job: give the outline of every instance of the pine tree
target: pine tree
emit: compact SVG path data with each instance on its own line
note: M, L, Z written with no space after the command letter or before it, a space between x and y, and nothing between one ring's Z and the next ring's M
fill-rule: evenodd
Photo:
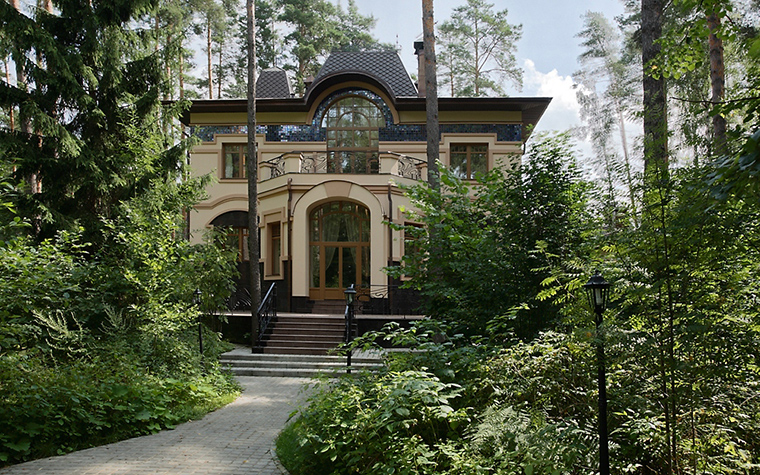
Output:
M508 80L520 89L522 85L522 70L517 65L515 54L515 45L522 35L522 25L513 25L507 22L507 10L493 11L494 5L482 0L467 0L467 4L454 9L450 20L443 22L440 28L443 47L449 54L455 54L460 57L456 60L457 67L451 72L458 80L460 87L454 94L458 96L485 96L491 93L504 95L503 83Z
M258 165L256 143L256 44L255 25L256 13L254 0L246 0L247 36L246 48L247 54L247 141L248 159L246 164L247 170L248 192L248 249L250 257L249 268L252 325L251 330L252 350L255 350L260 330L258 316L258 310L261 300L261 292L260 271L258 258L260 251L258 220Z

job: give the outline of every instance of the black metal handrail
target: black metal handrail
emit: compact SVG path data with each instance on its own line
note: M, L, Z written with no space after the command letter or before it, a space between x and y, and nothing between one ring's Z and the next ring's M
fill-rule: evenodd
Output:
M277 317L277 299L276 282L273 282L262 301L257 311L257 314L259 322L259 330L257 338L257 343L260 343L262 337L265 333L269 324L272 319Z
M352 298L347 302L344 315L345 321L345 331L344 340L346 345L350 344L353 340L354 312L354 307L355 303ZM349 345L346 349L346 355L347 373L351 374L352 355L353 351ZM346 291L347 297L350 292L355 298L356 292L353 283Z
M413 289L407 288L402 285L374 285L358 287L356 299L358 304L357 312L361 314L407 315L418 314L414 310L421 304L419 292Z

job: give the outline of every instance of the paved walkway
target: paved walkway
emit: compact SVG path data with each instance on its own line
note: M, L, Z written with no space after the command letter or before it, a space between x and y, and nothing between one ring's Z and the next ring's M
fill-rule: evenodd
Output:
M162 474L181 475L241 475L245 474L268 475L281 475L281 470L273 460L271 452L275 438L284 425L289 415L304 398L302 389L308 380L297 378L259 377L238 377L244 390L241 396L231 404L206 416L201 420L182 424L175 429L76 452L67 455L38 460L16 465L0 470L0 475L13 475L35 473L50 475L158 475Z

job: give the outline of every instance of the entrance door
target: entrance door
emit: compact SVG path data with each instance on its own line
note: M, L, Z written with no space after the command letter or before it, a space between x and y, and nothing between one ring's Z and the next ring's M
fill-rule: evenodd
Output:
M319 206L310 214L310 298L315 300L332 299L344 299L344 289L353 283L357 287L368 287L370 283L370 229L368 209L359 204L347 201L334 201Z

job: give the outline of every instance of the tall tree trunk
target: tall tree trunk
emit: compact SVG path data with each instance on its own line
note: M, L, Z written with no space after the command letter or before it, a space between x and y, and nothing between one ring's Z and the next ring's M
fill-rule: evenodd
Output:
M16 83L18 88L24 91L28 90L26 63L27 58L23 51L17 49L12 52L13 59L16 65ZM33 133L31 118L24 112L22 105L19 108L19 118L20 132L30 139ZM33 194L37 193L39 188L38 181L38 174L34 171L28 171L24 177L29 189L29 193ZM11 4L17 11L21 12L20 0L11 0ZM37 218L33 219L33 226L35 234L39 234L39 223Z
M3 60L5 68L5 82L10 86L11 82L10 71L10 58L6 56ZM9 122L9 127L11 131L15 131L15 109L12 105L8 108Z
M158 52L160 49L160 18L159 11L157 10L154 18L155 38L156 43L155 44L155 52Z
M707 18L707 22L710 33L708 38L710 62L710 73L712 96L710 100L713 105L718 105L723 101L725 93L725 80L724 51L722 39L716 35L716 31L720 29L721 23L721 18L713 11ZM722 155L727 153L726 124L725 118L719 113L715 113L713 116L714 151L716 155Z
M184 98L184 50L181 40L179 45L178 72L179 96L180 100Z
M211 45L212 47L211 34L211 24L210 19L207 19L207 57L208 75L208 79L209 99L213 99L213 85L212 62L212 52Z
M219 45L218 66L218 77L217 94L217 98L221 98L222 92L223 75L222 70L223 64L223 51L224 45L221 41Z
M665 282L665 296L660 288L660 305L657 312L660 325L659 342L660 352L659 356L662 397L665 420L665 436L667 443L668 473L678 473L677 439L676 420L677 411L674 381L673 322L674 316L670 300L672 274L670 269L667 230L666 208L669 202L669 186L666 96L664 78L660 73L653 74L653 64L660 51L660 46L655 42L662 36L663 10L664 0L641 0L641 31L643 75L643 112L645 179L645 195L643 209L648 211L648 215L642 217L642 221L656 229L662 236L662 253L658 253L654 279L660 282ZM669 298L667 309L661 304L665 297Z
M647 173L655 172L661 179L667 177L668 159L666 96L665 83L662 74L653 75L651 69L652 63L657 57L661 48L656 42L662 35L663 0L642 0L641 7L642 16L641 23L642 58L644 70L643 79L643 115L645 167Z
M259 336L258 308L261 300L261 290L259 266L258 208L257 201L257 176L256 123L256 56L255 33L255 7L254 0L246 0L247 22L247 71L248 75L247 96L247 121L248 157L247 161L248 199L248 239L251 305L252 324L251 328L252 350L255 346Z
M434 29L434 23L433 0L422 0L423 14L423 37L425 82L426 94L426 117L427 149L428 183L431 189L437 190L440 188L438 167L440 134L439 129L437 82Z

